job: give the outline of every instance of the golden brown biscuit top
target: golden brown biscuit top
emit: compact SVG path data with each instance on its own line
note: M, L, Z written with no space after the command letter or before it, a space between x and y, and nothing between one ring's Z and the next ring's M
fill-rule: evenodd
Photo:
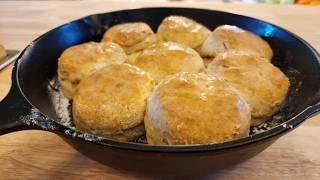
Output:
M273 55L272 50L268 43L258 36L250 32L244 30L236 26L227 25L223 25L216 28L204 43L201 50L210 55L216 56L218 53L222 53L228 50L234 50L243 51L257 55L257 56L265 58L270 61ZM214 52L209 52L213 49L214 47Z
M208 69L208 73L225 79L229 82L236 88L237 88L242 95L247 101L251 105L253 117L267 118L273 114L276 109L274 108L278 108L285 98L290 84L288 79L284 73L279 69L268 62L264 59L253 55L234 51L230 51L225 53L220 54L209 64Z
M103 41L111 41L117 43L122 46L127 47L132 46L138 43L143 41L144 39L153 34L154 34L152 30L148 24L141 22L136 22L132 23L125 23L116 25L109 28L105 33L103 37Z
M157 144L203 144L220 142L232 139L236 137L242 137L248 135L248 131L250 123L250 109L244 100L239 96L238 92L225 81L217 78L213 76L200 73L180 73L173 76L169 76L161 81L150 96L149 103L147 110L147 119L145 119L146 129L150 136L150 142ZM162 137L154 136L156 134Z
M101 43L93 42L89 42L78 45L73 46L65 50L61 55L58 62L58 78L62 88L63 94L68 98L72 99L73 94L76 87L81 80L96 71L110 64L115 64L124 63L127 59L126 55L122 48L118 45L112 42Z
M152 34L147 37L142 41L132 46L128 47L126 47L122 46L122 47L127 54L129 55L140 52L144 49L152 45L157 43L161 43L162 41L162 39L156 34Z
M174 42L165 42L163 43L158 43L151 46L143 50L138 56L135 60L134 64L141 68L150 73L151 77L157 82L167 75L171 75L180 72L199 72L204 69L204 65L202 60L198 53L191 48Z
M78 66L85 65L89 63L100 61L102 59L106 59L110 58L110 61L121 61L121 62L126 59L126 56L123 50L118 44L111 42L103 42L99 43L95 42L87 42L89 43L85 43L73 46L64 51L61 55L59 59L59 62Z
M165 18L159 26L157 32L165 41L172 41L187 45L193 48L200 46L206 39L209 36L210 32L206 27L202 25L191 19L181 16L170 16Z
M78 45L73 46L64 51L61 55L59 59L59 64L60 71L66 71L69 73L74 73L78 72L82 74L89 74L96 70L101 68L109 64L118 63L124 63L127 58L126 54L120 46L112 42L103 42L99 43L95 42L89 42Z
M78 123L86 123L90 124L95 123L98 125L97 129L104 129L105 133L115 134L132 127L134 127L142 123L143 116L146 104L146 99L150 93L153 86L153 82L149 75L139 68L128 64L112 64L96 72L90 76L82 80L78 86L75 93L73 103L73 109L74 117L76 117Z

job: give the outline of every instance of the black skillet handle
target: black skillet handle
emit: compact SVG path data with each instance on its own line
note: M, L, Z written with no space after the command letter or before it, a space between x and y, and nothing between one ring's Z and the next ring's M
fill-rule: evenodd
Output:
M36 129L32 126L28 125L22 120L27 117L29 113L30 114L31 105L27 102L21 93L14 78L12 80L12 86L9 92L5 98L1 101L0 102L0 135L16 131L28 129Z

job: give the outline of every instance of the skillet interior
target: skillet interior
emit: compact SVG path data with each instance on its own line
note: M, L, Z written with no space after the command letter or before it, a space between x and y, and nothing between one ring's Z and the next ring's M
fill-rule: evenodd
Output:
M37 108L44 114L54 120L58 119L51 101L47 90L48 80L55 76L57 68L57 60L63 50L73 45L89 41L99 41L105 29L113 25L124 22L142 21L148 23L156 32L156 29L164 17L175 14L189 17L203 24L212 30L219 25L224 24L236 25L242 28L255 33L261 36L269 42L274 52L274 56L272 62L291 77L295 77L294 81L298 80L295 84L299 89L292 89L292 93L289 97L287 105L281 110L287 114L285 118L279 119L279 121L284 122L298 114L307 107L314 104L319 99L320 79L319 73L320 67L319 61L317 56L313 50L301 40L294 35L281 28L265 22L250 18L222 12L196 9L182 8L144 8L146 9L127 10L89 16L61 26L47 33L36 40L29 46L19 61L17 72L20 87L25 96L31 104Z

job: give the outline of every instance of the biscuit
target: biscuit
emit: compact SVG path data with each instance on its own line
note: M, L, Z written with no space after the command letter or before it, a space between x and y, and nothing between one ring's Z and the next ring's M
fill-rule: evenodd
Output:
M93 42L89 42L78 45L73 46L65 50L61 55L58 62L58 79L60 83L64 96L70 99L72 99L74 91L76 87L82 79L86 77L91 74L97 70L102 68L110 64L117 64L125 62L127 58L126 54L120 46L112 42L102 43Z
M251 116L249 107L243 98L239 94L236 89L231 86L225 81L212 76L201 73L181 73L167 77L160 82L155 88L148 100L147 110L144 120L148 144L167 145L205 144L222 142L248 136Z
M81 81L76 90L73 101L73 113L74 123L77 129L86 132L96 135L116 140L125 141L133 140L141 136L145 133L143 121L146 105L146 100L151 92L153 86L153 82L149 75L139 68L128 64L112 64L94 73Z
M258 125L264 122L279 110L287 95L288 89L290 84L288 78L276 67L262 58L249 54L234 51L230 51L219 55L208 65L207 73L224 79L237 89L250 106L252 115L252 125Z
M272 49L267 42L258 36L250 32L244 30L236 26L227 25L223 25L216 28L205 41L200 48L197 49L201 56L209 56L214 57L221 53L225 52L229 50L242 51L248 53L253 54L260 57L265 58L265 60L270 61L273 55Z
M151 46L143 51L135 58L134 63L137 66L143 69L151 75L155 82L159 82L163 78L168 75L172 75L179 72L199 72L204 70L204 64L202 59L196 51L184 45L179 44L174 42L165 42L163 43L158 43Z
M177 42L181 44L183 44L192 48L195 48L201 45L206 40L210 33L209 29L193 20L186 17L173 15L165 18L159 26L157 32L158 35L165 41L170 41Z
M149 46L157 42L161 41L161 39L156 35L154 33L147 23L139 22L133 22L131 23L125 23L116 25L111 27L104 33L102 41L105 42L111 41L116 43L120 45L124 50L127 54L131 54L135 52L140 51Z

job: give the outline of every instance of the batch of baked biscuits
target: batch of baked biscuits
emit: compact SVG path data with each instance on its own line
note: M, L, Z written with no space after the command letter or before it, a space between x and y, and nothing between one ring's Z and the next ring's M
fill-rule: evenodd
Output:
M169 145L202 144L217 143L248 136L250 126L260 125L278 111L286 97L290 85L287 77L276 67L270 63L273 53L268 43L256 35L235 26L227 25L222 25L211 31L206 27L189 18L178 16L170 16L165 18L159 26L155 34L147 23L139 22L123 23L108 28L100 42L89 42L73 46L67 49L61 54L58 64L58 77L64 96L72 100L73 122L78 130L99 136L122 141L129 141L134 140L146 134L148 144Z

